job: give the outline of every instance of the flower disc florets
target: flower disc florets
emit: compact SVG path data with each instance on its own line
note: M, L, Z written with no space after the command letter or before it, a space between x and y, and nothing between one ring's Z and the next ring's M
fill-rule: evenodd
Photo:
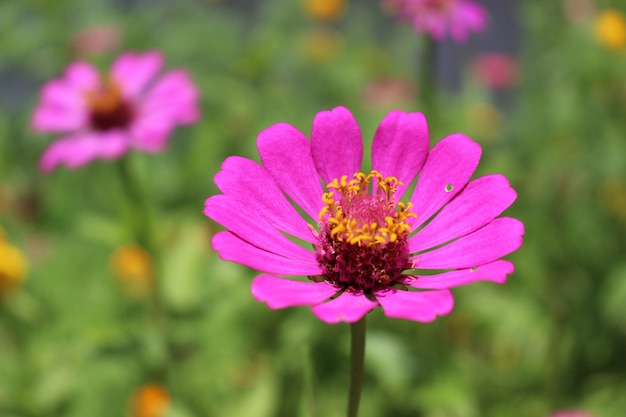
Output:
M123 129L128 127L133 120L135 111L131 103L127 102L124 98L120 87L114 81L107 79L102 83L103 85L94 91L90 91L85 94L85 98L89 111L89 123L92 128L97 131L106 131L118 128Z
M399 181L393 177L384 178L376 170L367 175L361 172L355 174L351 181L345 175L327 185L328 192L321 196L325 204L319 215L320 230L316 247L316 257L327 280L344 289L350 289L367 293L387 287L396 282L402 277L402 271L410 267L408 243L408 236L412 227L405 221L410 217L417 217L410 210L412 204L395 203L394 193Z

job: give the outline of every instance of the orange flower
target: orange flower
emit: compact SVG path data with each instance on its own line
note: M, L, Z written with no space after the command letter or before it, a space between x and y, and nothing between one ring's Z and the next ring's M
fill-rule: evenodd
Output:
M604 46L615 51L624 51L626 48L626 19L620 11L613 9L607 9L597 15L595 23L595 32L597 40Z
M163 386L156 384L149 384L143 386L136 391L131 400L131 407L129 417L163 417L165 414L170 404L170 396L168 391Z
M134 297L141 298L149 295L153 291L155 276L153 261L150 255L146 250L139 246L134 244L130 244L121 247L115 251L111 258L111 267L113 274L117 277L125 292Z
M343 14L347 5L347 0L305 0L304 6L307 15L311 18L317 20L330 21L339 19Z
M26 275L28 268L27 260L20 250L14 247L4 240L4 236L2 231L0 228L0 297L4 296L10 292L21 283L22 283Z

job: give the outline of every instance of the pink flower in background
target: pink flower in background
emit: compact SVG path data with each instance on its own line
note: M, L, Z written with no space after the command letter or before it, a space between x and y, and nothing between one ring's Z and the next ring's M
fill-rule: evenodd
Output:
M372 80L366 85L362 95L362 104L371 109L380 109L397 107L412 104L417 96L415 83L411 80L399 78L379 78Z
M501 53L484 53L477 56L472 63L472 71L475 77L485 86L496 89L505 89L514 86L518 80L518 66L516 60L511 56Z
M554 413L549 416L552 417L594 417L593 415L583 411L577 410L563 410Z
M524 230L522 223L514 218L498 217L516 198L516 193L502 175L488 175L469 181L479 163L481 147L463 134L454 134L444 138L430 150L427 122L421 113L390 112L379 125L372 143L372 171L362 171L363 144L359 127L348 109L340 107L318 113L314 120L310 139L289 124L280 123L260 132L257 142L262 164L240 157L227 158L214 180L223 194L208 198L203 213L229 230L217 233L211 242L220 257L264 272L252 281L252 295L273 309L304 305L312 306L313 313L321 320L330 323L357 321L378 305L388 317L427 322L452 311L453 299L449 288L482 280L502 283L514 268L511 262L499 259L520 247ZM416 178L417 183L406 202L400 201ZM287 279L281 276L308 277L308 281Z
M72 63L66 70L62 78L50 81L43 86L40 99L32 119L32 125L36 131L44 133L58 133L63 135L46 149L40 160L40 170L49 172L59 165L65 165L69 168L78 168L95 159L112 159L120 157L133 148L146 152L160 152L166 147L168 138L175 126L194 122L200 116L197 105L198 91L184 70L175 70L168 72L157 78L157 74L163 64L163 56L158 52L149 52L144 54L124 53L116 59L109 73L102 75L90 64L83 62Z
M108 53L118 48L121 43L123 37L121 28L113 24L108 25L102 25L83 28L75 33L71 39L71 46L72 50L77 57L86 57L100 55Z
M411 25L417 33L427 33L437 41L442 41L448 32L456 42L467 42L470 32L480 32L486 29L487 21L487 14L485 8L471 0L385 0L384 4L398 19Z

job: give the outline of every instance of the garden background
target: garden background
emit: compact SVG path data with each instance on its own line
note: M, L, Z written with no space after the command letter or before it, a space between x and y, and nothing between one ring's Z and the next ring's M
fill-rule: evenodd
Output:
M287 122L309 133L314 113L343 104L353 112L367 142L388 110L426 111L433 143L449 133L464 132L484 147L478 174L501 173L507 176L520 197L507 213L525 222L524 246L508 258L517 266L505 285L482 283L455 289L454 312L429 324L387 319L379 310L370 314L362 416L489 417L546 416L559 409L582 409L597 417L626 416L626 59L623 48L598 38L598 18L606 8L626 11L623 1L510 1L517 28L504 82L496 83L474 58L485 52L503 52L498 42L498 12L490 15L490 29L463 45L439 44L437 65L424 61L425 37L396 22L377 1L352 1L335 10L292 0L243 1L3 0L0 4L0 223L4 242L22 252L29 266L23 280L3 289L0 301L0 417L157 416L132 410L137 391L150 386L153 404L166 403L168 417L241 416L343 416L348 377L348 326L322 324L305 307L273 311L251 297L249 287L254 271L220 260L210 249L210 236L219 228L202 214L204 200L218 191L211 180L226 156L239 155L258 160L254 142L258 132L276 122ZM200 90L201 119L194 125L177 128L166 151L157 155L132 152L124 158L140 184L161 251L153 266L145 266L143 252L128 251L136 220L124 197L124 181L115 162L96 161L76 171L61 167L46 175L37 170L38 158L54 136L35 134L29 123L42 83L61 75L68 63L80 58L106 69L119 52L162 50L168 68L185 68ZM425 104L422 72L430 64L439 80L436 99Z

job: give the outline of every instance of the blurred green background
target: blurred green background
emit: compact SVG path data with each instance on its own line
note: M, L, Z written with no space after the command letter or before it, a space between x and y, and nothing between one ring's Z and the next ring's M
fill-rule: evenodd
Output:
M0 5L0 221L5 240L25 254L30 268L24 281L0 299L0 417L158 416L130 412L133 394L145 384L158 384L169 394L168 417L239 416L343 416L347 392L349 350L348 325L323 325L305 307L273 312L253 299L248 288L255 271L220 261L210 248L210 236L218 227L202 215L203 201L217 191L211 179L226 156L239 155L258 160L254 144L258 131L283 120L308 133L316 111L346 105L359 121L366 143L388 110L426 111L433 143L449 133L464 132L483 145L483 158L477 174L502 173L509 178L520 197L507 214L526 223L525 245L511 257L517 269L504 286L483 283L455 289L456 307L450 315L429 324L387 319L380 310L370 313L362 416L487 417L546 416L557 409L578 408L600 417L624 417L626 405L626 54L599 41L595 35L598 14L606 7L626 7L622 2L597 1L585 9L585 1L522 1L518 10L523 36L515 84L506 87L507 101L478 77L469 61L458 69L463 83L455 93L440 89L435 105L420 99L423 37L396 23L375 1L351 1L340 13L316 14L299 0L209 1L1 0ZM46 176L37 171L37 159L54 136L34 134L28 123L42 85L79 57L106 69L120 51L162 50L168 68L185 68L201 90L202 119L195 125L177 129L166 152L154 155L131 153L126 157L149 202L161 251L156 263L157 296L128 291L128 282L113 267L112 254L133 240L133 228L115 163L97 161L75 172L61 168Z

